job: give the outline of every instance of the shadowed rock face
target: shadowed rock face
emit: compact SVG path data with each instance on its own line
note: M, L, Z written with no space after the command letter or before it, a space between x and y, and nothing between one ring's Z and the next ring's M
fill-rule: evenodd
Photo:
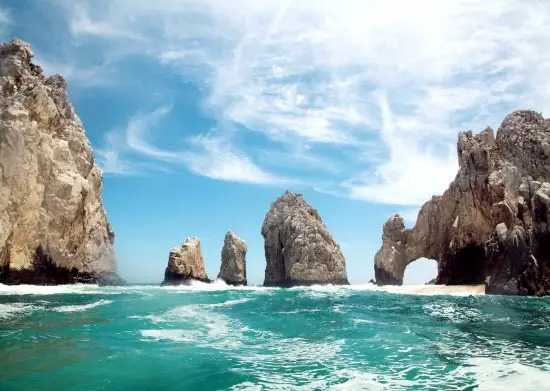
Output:
M167 267L165 271L165 278L162 285L172 285L187 284L192 280L196 280L204 282L210 282L204 268L204 262L201 249L200 241L196 238L187 238L185 242L179 247L174 248L170 253Z
M375 257L375 271L377 284L402 284L405 266L421 257L438 260L437 284L471 284L486 283L488 293L543 295L550 292L550 121L531 111L517 111L508 115L502 123L495 138L490 127L475 136L470 132L459 133L457 146L459 162L459 170L456 177L442 196L435 196L421 207L415 227L411 229L405 229L402 218L397 215L390 217L383 227L383 245Z
M233 231L229 231L225 237L224 244L221 255L221 266L218 278L224 280L227 284L234 285L247 285L246 272L246 257L247 247L246 242L237 236Z
M45 78L40 67L31 63L32 53L29 45L22 41L16 40L0 46L0 283L39 284L86 282L117 284L123 282L117 274L116 260L113 251L114 234L108 222L101 200L102 173L94 161L91 147L80 120L74 111L67 94L65 80L59 75Z
M264 282L264 286L286 286L320 284L348 284L345 266L345 261L339 247L332 237L315 209L308 205L301 194L286 192L273 203L270 210L265 217L261 232L265 240L265 254L267 263Z

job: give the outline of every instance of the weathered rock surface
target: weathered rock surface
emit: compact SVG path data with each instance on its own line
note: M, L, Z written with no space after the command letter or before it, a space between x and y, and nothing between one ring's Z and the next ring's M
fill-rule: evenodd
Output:
M113 251L114 234L105 214L101 201L102 173L94 161L91 147L79 118L75 113L67 94L66 83L61 75L45 78L40 67L31 62L32 54L30 46L23 41L15 40L0 47L0 283L56 284L82 282L97 282L105 284L121 284Z
M231 229L225 236L224 245L221 254L221 264L220 271L217 278L224 280L227 284L234 285L247 285L246 270L246 260L247 246L246 242L237 236Z
M495 138L492 130L488 128L475 136L469 131L458 134L458 146L459 170L456 177L442 196L435 196L423 205L414 228L405 229L401 216L393 215L384 225L382 247L375 256L375 273L378 284L401 284L405 268L408 264L421 257L438 260L437 284L487 284L487 293L543 295L550 291L550 121L534 111L517 111L508 115L502 123Z
M196 238L187 238L185 242L179 247L173 248L169 254L168 264L165 271L165 278L162 285L175 285L188 283L192 280L196 280L204 282L210 282L210 281L205 271L203 258L200 241Z
M331 236L316 209L308 205L301 194L293 193L287 191L271 205L271 208L265 217L261 232L265 240L265 254L267 263L264 282L264 286L286 286L320 284L348 284L345 265L345 260L338 245Z

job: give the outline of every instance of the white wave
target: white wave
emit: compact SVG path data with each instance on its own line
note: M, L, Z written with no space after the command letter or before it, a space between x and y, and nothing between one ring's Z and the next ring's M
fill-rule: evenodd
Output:
M163 329L161 330L150 329L146 330L141 330L140 333L144 338L148 338L159 341L166 340L177 342L192 342L196 341L199 336L200 338L200 333L196 331L192 330L174 329Z
M170 291L196 291L200 292L207 291L225 291L230 290L245 291L268 292L276 290L281 288L258 286L253 285L243 286L235 286L226 284L223 280L218 279L211 283L207 283L199 281L193 280L189 281L187 284L171 286L165 286L159 287L163 290Z
M250 299L241 299L237 300L229 300L223 303L207 304L193 304L176 307L169 310L161 314L149 315L141 318L148 320L157 325L162 325L166 324L173 325L175 324L180 328L176 329L164 329L152 331L142 330L142 336L158 339L162 336L166 339L170 339L176 342L192 342L199 346L205 346L222 350L234 350L240 348L244 339L243 332L250 330L238 321L224 314L219 313L215 310L217 307L237 304L246 302Z
M85 311L89 309L104 305L110 304L113 302L110 300L99 300L99 301L88 304L82 305L73 305L63 306L53 307L52 310L58 312L80 312Z
M372 320L362 319L352 319L352 322L356 324L375 324L376 322Z
M99 294L110 295L128 293L132 293L149 296L157 292L181 293L194 292L225 291L250 291L256 294L271 294L283 288L256 286L236 286L228 285L222 280L217 280L212 283L206 283L198 281L192 281L186 285L169 286L151 285L131 285L116 287L102 287L92 284L53 285L49 286L33 285L8 285L0 284L0 295L45 295L68 294ZM355 284L342 286L328 284L288 288L292 290L299 291L312 298L320 298L334 295L343 296L350 295L355 292L368 291L383 292L399 294L430 295L443 295L464 296L484 294L483 285L473 286L416 285L392 286L379 286L372 284Z
M361 372L353 370L340 370L335 372L335 376L348 379L348 380L340 384L338 384L330 388L325 388L323 389L342 390L352 390L387 391L398 388L395 387L409 386L410 387L412 382L400 380L394 380L389 384L380 383L380 379L384 377L379 374L377 374L366 372ZM414 389L414 387L410 388Z
M8 285L0 284L0 295L44 295L67 294L96 294L107 293L104 289L99 287L98 285L90 284L53 285Z
M240 298L242 299L228 300L222 303L204 304L205 306L216 307L229 307L238 304L242 304L250 301L255 299L249 298Z
M547 389L550 384L550 372L546 369L525 365L513 360L506 362L492 358L473 358L467 361L468 366L462 366L455 370L451 375L458 377L465 377L473 373L478 386L475 390L484 391L518 390L535 391Z
M17 315L21 313L26 313L35 310L40 309L43 307L34 306L30 304L26 303L10 303L8 304L0 304L0 319L7 319Z
M278 311L275 313L282 314L289 314L308 313L321 312L321 310L317 309L298 309L294 310L282 311Z
M460 306L456 303L447 300L443 300L435 303L428 303L422 306L431 316L443 318L455 323L469 322L473 321L477 322L483 320L483 314L479 309L473 308L465 308L464 306Z

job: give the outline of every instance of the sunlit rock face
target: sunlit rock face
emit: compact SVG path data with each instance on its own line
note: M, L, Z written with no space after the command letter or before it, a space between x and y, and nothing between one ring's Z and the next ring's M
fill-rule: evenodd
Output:
M66 82L61 75L45 77L40 67L32 63L32 51L28 44L19 40L0 46L0 282L39 284L86 282L109 284L121 283L113 250L114 234L103 207L101 198L102 173L94 161L91 145L68 97Z
M264 285L269 286L286 286L320 284L348 284L345 265L345 260L338 245L332 237L316 209L312 208L304 199L302 195L297 193L286 192L274 202L265 217L261 232L265 240L264 245L267 264L266 267Z
M421 257L438 260L437 284L471 284L486 283L488 293L543 295L550 292L550 121L534 111L517 111L508 115L502 123L495 138L492 130L488 128L475 136L470 131L459 133L457 146L459 170L455 178L442 196L435 196L421 207L415 227L411 229L405 229L402 218L397 215L390 217L383 227L382 247L375 256L375 271L377 284L402 284L405 266Z
M162 285L172 285L187 284L195 280L205 282L210 282L205 270L200 241L196 238L187 238L185 242L179 247L172 249L169 254L168 264L165 270L165 278Z

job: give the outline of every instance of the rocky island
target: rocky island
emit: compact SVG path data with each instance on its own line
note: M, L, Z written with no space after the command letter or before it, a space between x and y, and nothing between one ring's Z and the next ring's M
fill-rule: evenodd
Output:
M165 278L161 285L172 285L187 284L194 280L205 282L210 282L205 270L200 240L195 238L187 238L182 245L171 250L169 254L168 264L165 270Z
M108 284L118 284L123 282L117 273L117 265L113 250L114 234L102 205L102 172L95 163L90 143L68 97L66 81L59 75L45 77L40 67L32 63L31 46L19 39L0 46L0 283L61 284L78 282Z
M550 288L550 121L534 111L517 111L507 115L495 135L490 127L474 136L471 131L459 133L457 146L459 170L454 180L442 196L435 196L421 207L415 227L405 230L403 219L398 215L391 216L383 228L382 247L375 256L375 274L377 284L401 284L406 266L422 256L438 261L436 284L486 284L487 293L538 295L549 294Z
M220 271L217 277L230 285L247 285L246 272L246 261L247 245L245 241L240 238L231 230L225 235L224 244L221 254L221 262Z
M262 226L261 233L265 240L264 246L267 265L266 266L264 286L288 286L322 284L348 284L344 258L337 243L333 239L326 226L322 221L319 213L306 202L301 194L287 191L272 204L270 210L266 215Z

